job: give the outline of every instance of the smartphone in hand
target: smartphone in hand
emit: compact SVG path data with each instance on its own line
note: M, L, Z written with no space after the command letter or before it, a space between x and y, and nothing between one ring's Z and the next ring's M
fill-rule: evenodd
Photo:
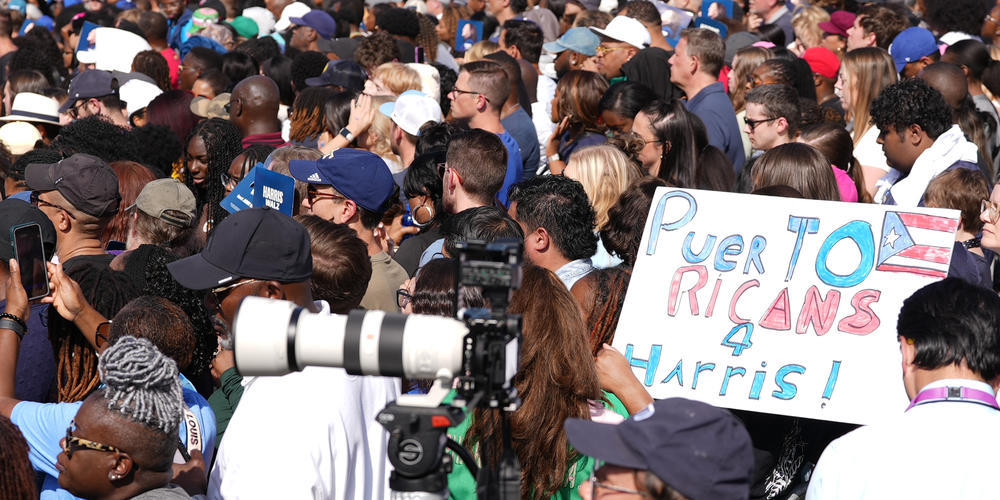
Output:
M11 227L10 232L11 240L15 257L20 268L20 279L30 301L49 295L49 278L46 265L45 252L40 225L36 223L28 223Z

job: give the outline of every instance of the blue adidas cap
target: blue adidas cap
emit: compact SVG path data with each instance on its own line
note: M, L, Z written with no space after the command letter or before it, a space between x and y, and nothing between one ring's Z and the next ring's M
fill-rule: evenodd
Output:
M385 162L377 155L363 150L344 148L330 153L315 161L301 160L292 160L289 164L290 173L297 180L311 184L330 185L341 194L366 210L378 213L383 211L383 205L393 195L394 183L391 172Z

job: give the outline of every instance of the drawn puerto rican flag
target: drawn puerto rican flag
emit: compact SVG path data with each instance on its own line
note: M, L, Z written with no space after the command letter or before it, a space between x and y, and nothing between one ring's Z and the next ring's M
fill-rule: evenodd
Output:
M942 278L946 277L953 248L950 244L946 247L927 245L928 241L941 242L941 232L953 234L958 226L958 219L922 214L889 211L885 213L878 259L876 270L890 272L901 272Z

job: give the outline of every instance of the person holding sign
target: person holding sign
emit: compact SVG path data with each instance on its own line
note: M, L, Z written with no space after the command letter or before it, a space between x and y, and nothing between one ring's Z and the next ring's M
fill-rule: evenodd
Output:
M942 498L982 499L997 497L993 459L1000 444L1000 436L995 431L1000 424L1000 408L994 394L995 381L1000 372L1000 298L994 293L953 277L926 286L904 301L897 324L898 338L902 355L903 385L911 403L904 413L887 422L858 429L832 442L823 453L812 477L807 496L811 500L850 498Z

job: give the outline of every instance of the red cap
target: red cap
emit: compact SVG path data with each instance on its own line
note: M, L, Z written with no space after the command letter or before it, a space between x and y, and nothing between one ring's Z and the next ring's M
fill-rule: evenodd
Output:
M825 47L813 47L805 51L802 57L809 65L813 72L830 79L836 79L840 65L840 61L834 53Z

